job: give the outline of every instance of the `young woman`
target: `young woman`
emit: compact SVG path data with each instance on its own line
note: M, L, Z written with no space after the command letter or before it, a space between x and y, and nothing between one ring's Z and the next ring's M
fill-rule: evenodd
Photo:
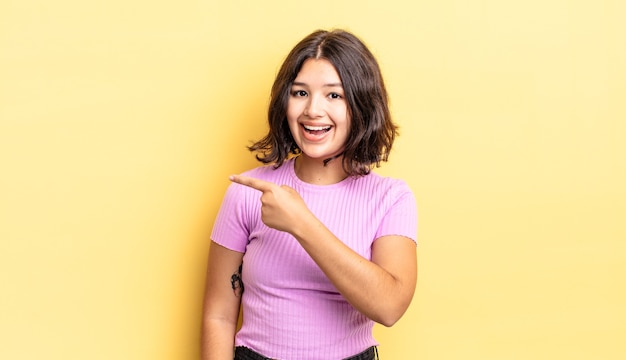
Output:
M415 199L410 189L403 181L381 176L369 171L388 158L397 130L390 117L385 88L378 64L363 42L348 31L315 31L298 43L285 60L272 87L269 111L269 133L249 148L264 165L240 175L233 175L212 231L204 309L202 347L203 359L283 359L287 360L374 359L378 356L372 329L374 321L390 327L404 314L414 294L417 273L416 254L417 213ZM241 329L236 332L241 304L243 317Z

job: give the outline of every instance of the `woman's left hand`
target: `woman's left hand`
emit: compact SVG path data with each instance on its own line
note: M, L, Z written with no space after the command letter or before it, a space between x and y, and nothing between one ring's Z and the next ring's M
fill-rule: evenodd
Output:
M263 180L245 176L237 175L232 175L228 178L234 182L263 192L260 198L262 204L261 211L262 220L268 227L287 232L294 234L297 224L302 222L307 215L312 215L301 196L291 187L284 185L281 186L274 183Z

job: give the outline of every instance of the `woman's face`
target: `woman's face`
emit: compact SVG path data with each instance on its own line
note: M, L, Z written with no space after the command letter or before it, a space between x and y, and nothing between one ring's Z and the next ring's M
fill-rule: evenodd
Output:
M291 133L303 155L315 159L324 160L340 154L344 149L350 129L351 121L341 79L333 65L326 59L308 59L304 63L291 88L287 108L287 119Z

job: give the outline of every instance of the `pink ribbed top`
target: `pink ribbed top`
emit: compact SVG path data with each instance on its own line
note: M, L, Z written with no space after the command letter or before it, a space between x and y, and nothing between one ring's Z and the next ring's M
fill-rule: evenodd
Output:
M290 234L268 228L260 219L260 192L238 184L231 184L226 193L212 232L211 240L230 249L244 253L242 275L245 290L242 297L243 323L234 344L248 347L270 358L293 360L325 360L349 357L377 344L372 335L373 322L353 308L338 292L310 257ZM366 259L371 260L371 246L376 239L385 235L401 235L416 240L417 232L417 212L415 199L409 187L401 180L386 178L374 173L360 177L350 177L337 184L319 186L303 182L295 175L293 158L277 169L267 165L244 173L246 175L294 188L302 197L311 211L341 240Z

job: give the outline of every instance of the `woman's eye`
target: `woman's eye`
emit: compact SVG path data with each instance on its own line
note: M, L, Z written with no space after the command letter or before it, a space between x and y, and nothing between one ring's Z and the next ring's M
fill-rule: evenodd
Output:
M337 93L332 93L328 95L330 96L329 97L332 99L339 99L343 97L339 94Z
M296 90L292 92L293 96L299 97L303 97L307 96L307 95L306 91L302 90Z

